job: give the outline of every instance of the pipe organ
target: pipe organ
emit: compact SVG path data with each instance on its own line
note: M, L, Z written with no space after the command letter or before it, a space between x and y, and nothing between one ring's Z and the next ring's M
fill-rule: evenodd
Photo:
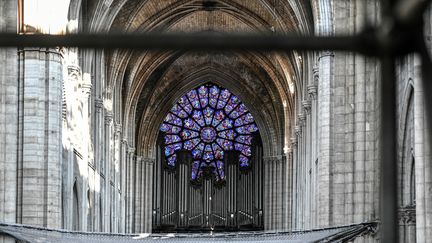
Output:
M178 164L174 167L167 166L163 150L163 141L158 143L158 151L157 162L154 167L153 200L153 232L178 232L213 231L263 230L263 163L262 144L258 133L256 133L253 140L251 165L245 168L240 166L239 159L240 152L235 150L224 151L223 163L225 174L223 180L216 180L211 167L206 167L198 180L192 180L191 169L193 157L190 151L180 150L176 151Z

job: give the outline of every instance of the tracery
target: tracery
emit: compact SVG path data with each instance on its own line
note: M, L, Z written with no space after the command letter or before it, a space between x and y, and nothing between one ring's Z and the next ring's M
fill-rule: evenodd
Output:
M201 176L205 167L210 167L217 181L225 179L223 158L226 151L235 150L240 152L239 159L239 164L240 168L246 168L250 166L251 156L252 134L258 130L253 117L238 97L233 94L228 90L211 83L207 83L189 91L176 102L166 117L160 129L165 135L164 139L165 143L165 156L167 165L171 167L176 167L177 157L176 151L181 150L186 150L191 151L193 160L191 175L191 180L198 180Z

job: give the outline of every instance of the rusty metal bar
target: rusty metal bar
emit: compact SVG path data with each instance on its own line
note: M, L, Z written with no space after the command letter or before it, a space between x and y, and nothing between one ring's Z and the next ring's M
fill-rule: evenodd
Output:
M113 33L97 34L42 35L41 34L27 35L7 33L0 33L0 47L49 47L68 46L84 48L100 48L110 49L117 48L151 50L203 50L207 51L218 50L230 50L279 51L306 50L313 51L325 50L352 51L359 52L368 55L374 55L375 48L367 43L373 43L366 34L362 34L355 36L349 36L327 37L291 35L235 34L224 35L204 34L175 34L153 33L125 33L117 34Z

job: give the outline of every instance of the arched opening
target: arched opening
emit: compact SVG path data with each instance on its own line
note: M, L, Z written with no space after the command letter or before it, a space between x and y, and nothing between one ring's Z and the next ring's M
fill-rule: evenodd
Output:
M206 83L189 91L177 101L169 112L160 128L160 132L157 144L157 160L154 168L153 195L153 231L157 232L166 231L203 231L252 230L263 229L263 205L262 201L263 179L263 154L262 143L257 126L252 115L238 97L226 89L212 83Z
M79 208L78 191L77 186L75 181L73 188L73 204L72 211L73 209L72 218L72 229L76 231L80 230L79 221Z

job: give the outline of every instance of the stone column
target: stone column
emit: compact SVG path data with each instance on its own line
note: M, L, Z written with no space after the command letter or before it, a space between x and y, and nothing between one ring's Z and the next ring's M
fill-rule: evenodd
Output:
M134 193L135 189L135 150L133 147L129 147L127 153L126 168L127 172L126 177L127 190L126 191L126 232L131 234L134 230L133 226L134 224L134 201L135 197Z
M295 230L298 229L298 198L298 185L297 181L298 175L298 168L297 151L297 147L298 143L297 136L293 136L292 138L291 136L292 159L292 184L291 188L292 192L292 199L291 212L292 212L291 216L291 220L292 224L291 229Z
M134 196L135 194L134 201L134 233L141 233L142 229L141 227L142 223L141 217L142 218L141 212L142 208L141 202L142 202L142 171L142 164L143 164L141 156L136 156L135 167L135 180L134 178L135 187Z
M319 71L318 94L318 103L319 117L320 119L318 124L319 138L319 157L320 159L318 167L318 212L319 218L318 227L324 227L329 226L332 222L332 208L330 203L332 178L331 173L331 158L332 130L333 128L331 120L332 108L331 110L332 95L333 63L334 55L330 52L322 52L319 59Z
M105 177L104 183L105 193L102 200L104 204L102 215L103 221L102 219L103 224L102 228L103 232L110 232L111 224L110 218L111 204L112 203L111 196L112 192L111 183L111 179L112 179L110 171L111 165L111 138L113 117L111 113L106 112L104 120L105 121L104 128L104 155L103 159L102 172Z
M142 232L147 233L151 233L152 229L152 209L153 181L153 169L155 160L150 158L146 158L142 160L143 172L142 176L143 186L143 192L142 199L143 203L142 212L142 219L141 219L143 227L142 228Z
M286 160L284 156L273 156L264 158L264 165L269 174L264 178L267 184L265 193L268 198L265 202L264 208L265 220L268 220L265 223L265 230L277 230L275 231L283 230L283 228L288 216L284 214L285 210L285 207L290 206L283 201L284 197L283 195L287 192L283 189L285 188L284 181L285 181L283 177L286 176L283 172L286 165Z
M432 163L431 138L428 137L430 129L432 129L432 124L427 124L426 113L426 109L431 109L431 107L427 107L425 103L425 97L431 94L425 90L422 84L420 69L420 61L417 57L414 62L415 71L414 88L414 116L415 132L414 137L415 145L414 149L415 161L416 198L416 212L417 242L429 242L432 237Z
M17 208L18 216L18 222L39 226L56 228L61 227L61 179L61 156L62 152L61 125L62 77L63 79L62 56L56 49L33 48L20 51L19 90L19 98L20 106L18 110L19 118L18 161L18 173L19 187Z
M17 48L1 48L0 53L0 143L0 221L7 223L15 223L17 218L17 173L18 129L19 125L18 123L19 95L18 91L19 85L17 81L18 63ZM17 26L17 6L16 1L0 1L0 15L2 19L0 22L0 32L16 32ZM0 243L11 243L16 241L6 237L0 236Z

